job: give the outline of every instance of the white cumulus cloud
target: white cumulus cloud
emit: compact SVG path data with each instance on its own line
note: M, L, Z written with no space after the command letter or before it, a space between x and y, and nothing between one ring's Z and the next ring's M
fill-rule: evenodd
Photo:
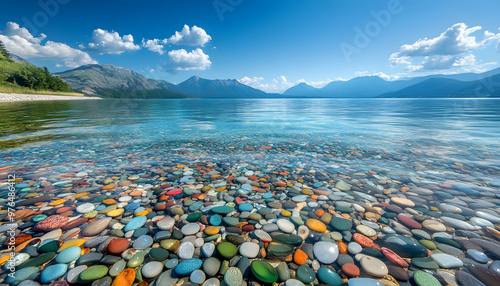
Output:
M159 53L161 55L165 54L164 47L161 40L158 39L148 40L143 39L142 42L142 47L146 48L151 51Z
M195 46L203 46L212 39L206 32L204 29L194 26L191 29L188 25L184 25L182 31L176 31L174 35L169 38L166 42L170 44L180 45Z
M493 33L486 30L480 40L473 34L483 28L480 26L469 27L463 23L457 23L447 29L437 37L420 39L412 44L406 44L402 46L399 51L392 54L389 59L392 65L406 65L405 70L409 72L415 71L444 70L459 67L472 67L477 65L473 52L478 49L484 47L490 43L500 43L500 33Z
M35 37L25 28L20 27L16 22L8 22L7 27L0 35L0 39L4 44L7 50L12 53L26 59L34 58L41 59L48 59L56 61L61 61L65 66L73 68L87 64L95 64L98 63L85 52L71 47L64 43L49 41L43 42L48 37L42 33L39 37ZM60 62L55 64L59 66L63 66Z
M120 54L127 51L134 51L140 49L139 45L134 44L134 40L132 35L125 35L121 37L118 32L110 32L106 30L101 29L97 29L93 31L92 38L92 42L89 43L87 49L90 51L95 52L101 54Z
M173 71L179 71L200 70L204 70L210 67L211 63L209 56L204 53L200 48L198 48L190 52L183 49L168 51L169 63L167 63L167 69Z

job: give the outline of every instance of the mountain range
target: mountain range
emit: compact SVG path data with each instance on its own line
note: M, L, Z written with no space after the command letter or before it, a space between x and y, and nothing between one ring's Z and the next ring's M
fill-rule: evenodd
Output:
M357 77L347 81L334 81L321 88L316 88L304 83L300 83L288 89L282 94L267 93L241 83L234 79L221 79L211 80L194 76L179 84L175 84L162 80L149 79L138 73L125 68L108 65L93 64L56 74L71 86L73 90L87 94L111 98L228 98L319 98L372 98L376 97L393 98L468 97L500 97L500 68L479 74L473 73L468 73L448 75L433 75L421 77L407 78L391 81L387 81L377 76L369 76Z

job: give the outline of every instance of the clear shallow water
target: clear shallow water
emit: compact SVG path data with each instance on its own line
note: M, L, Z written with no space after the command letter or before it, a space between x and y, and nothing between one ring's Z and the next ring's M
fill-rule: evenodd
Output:
M57 159L60 165L65 163L61 154L76 149L91 152L145 152L156 148L166 154L184 149L213 152L230 157L246 147L260 148L267 145L308 146L308 151L326 144L344 150L356 148L401 156L410 152L412 157L424 153L430 161L436 159L493 166L499 165L500 135L500 100L489 99L259 99L213 100L114 100L0 103L0 119L2 154L13 164L37 163L37 158ZM286 158L298 150L290 149L275 156ZM39 157L27 154L35 150Z

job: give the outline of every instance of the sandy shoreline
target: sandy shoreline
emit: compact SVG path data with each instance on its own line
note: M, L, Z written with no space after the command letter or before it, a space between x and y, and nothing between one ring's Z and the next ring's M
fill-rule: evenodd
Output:
M24 101L53 100L81 100L100 99L102 99L98 97L92 97L74 96L52 95L47 95L25 94L16 94L4 93L0 93L0 102L5 102Z

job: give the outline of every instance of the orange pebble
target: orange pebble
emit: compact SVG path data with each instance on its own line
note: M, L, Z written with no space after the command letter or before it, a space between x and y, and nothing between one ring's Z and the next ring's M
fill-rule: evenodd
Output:
M136 275L135 270L132 268L126 268L119 274L116 277L112 284L112 286L130 286L134 283Z
M342 254L347 254L348 252L348 248L346 244L344 242L340 241L339 240L338 245L339 249Z
M317 217L321 217L324 213L324 210L320 209L319 209L315 211L315 213Z
M306 264L308 256L303 250L299 249L297 249L294 254L293 258L295 263L298 265L302 265Z

